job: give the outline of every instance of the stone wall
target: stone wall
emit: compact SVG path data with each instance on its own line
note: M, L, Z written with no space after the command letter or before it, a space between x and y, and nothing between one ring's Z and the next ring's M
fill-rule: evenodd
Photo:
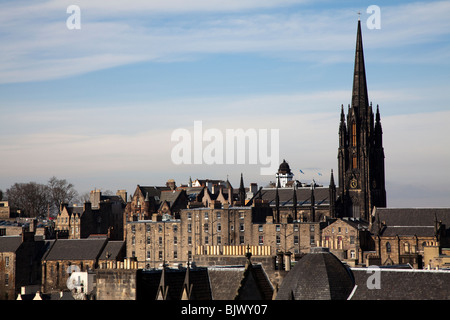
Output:
M104 269L98 269L96 272L96 300L136 300L136 280L137 270Z

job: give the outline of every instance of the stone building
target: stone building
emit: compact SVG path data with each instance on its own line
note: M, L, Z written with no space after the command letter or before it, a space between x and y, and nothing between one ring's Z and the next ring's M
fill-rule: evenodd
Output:
M263 267L259 264L251 263L247 258L247 263L243 265L203 267L192 267L188 264L186 268L170 268L138 270L97 269L96 274L97 283L96 288L96 300L143 300L147 301L154 300L272 300L274 289Z
M21 287L40 284L40 260L46 249L46 242L40 237L35 237L33 232L24 232L19 236L4 236L0 237L0 300L14 300L19 292L21 291Z
M55 230L58 238L79 239L88 237L92 234L103 234L112 239L119 240L123 240L123 211L125 204L123 199L126 198L126 193L120 189L115 196L103 196L100 190L95 190L90 192L90 200L85 202L83 206L69 206L66 204L62 204L59 212L55 220Z
M351 218L344 218L342 219L329 220L329 225L321 229L321 239L317 243L317 247L324 247L329 249L329 251L343 261L352 266L365 263L364 256L365 251L373 250L374 245L369 230L369 223L363 220Z
M374 213L374 221L371 226L372 237L375 245L374 251L370 257L377 264L383 265L404 264L408 263L417 268L421 268L427 265L426 261L424 266L423 256L425 247L431 243L435 246L442 248L450 247L450 208L375 208Z
M9 201L5 200L1 201L0 202L0 220L6 219L4 220L13 219L17 217L20 216L20 210L16 210L18 209L12 207L9 205Z
M47 293L59 292L64 290L68 290L67 285L67 280L72 272L77 271L94 271L98 266L99 260L104 249L107 244L107 238L68 239L63 239L51 240L51 246L48 251L43 257L41 262L42 266L42 292Z

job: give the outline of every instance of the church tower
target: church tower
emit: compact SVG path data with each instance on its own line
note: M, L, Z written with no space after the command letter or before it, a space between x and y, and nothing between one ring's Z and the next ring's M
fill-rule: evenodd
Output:
M373 206L386 207L385 175L384 164L384 151L382 141L382 131L380 115L378 106L374 117L372 106L368 98L360 19L358 21L352 96L351 106L349 105L346 120L343 106L341 106L339 133L338 165L339 175L338 211L340 216L359 218L369 221Z

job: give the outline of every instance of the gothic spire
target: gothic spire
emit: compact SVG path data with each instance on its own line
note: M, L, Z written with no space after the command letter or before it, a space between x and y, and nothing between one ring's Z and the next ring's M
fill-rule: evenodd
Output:
M361 28L361 22L362 21L358 20L358 24L356 46L355 54L354 75L353 81L352 102L352 107L356 107L361 115L360 111L365 110L369 106L368 100L368 96L367 89L365 68L363 48Z
M245 200L246 194L243 179L243 174L241 173L240 185L239 190L239 200L241 203L241 205L245 205Z

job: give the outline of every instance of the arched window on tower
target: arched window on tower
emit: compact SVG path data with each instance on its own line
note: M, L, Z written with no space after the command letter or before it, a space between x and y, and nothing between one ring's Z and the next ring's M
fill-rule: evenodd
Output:
M356 125L356 123L353 123L352 126L352 146L355 147L356 147L357 143Z

